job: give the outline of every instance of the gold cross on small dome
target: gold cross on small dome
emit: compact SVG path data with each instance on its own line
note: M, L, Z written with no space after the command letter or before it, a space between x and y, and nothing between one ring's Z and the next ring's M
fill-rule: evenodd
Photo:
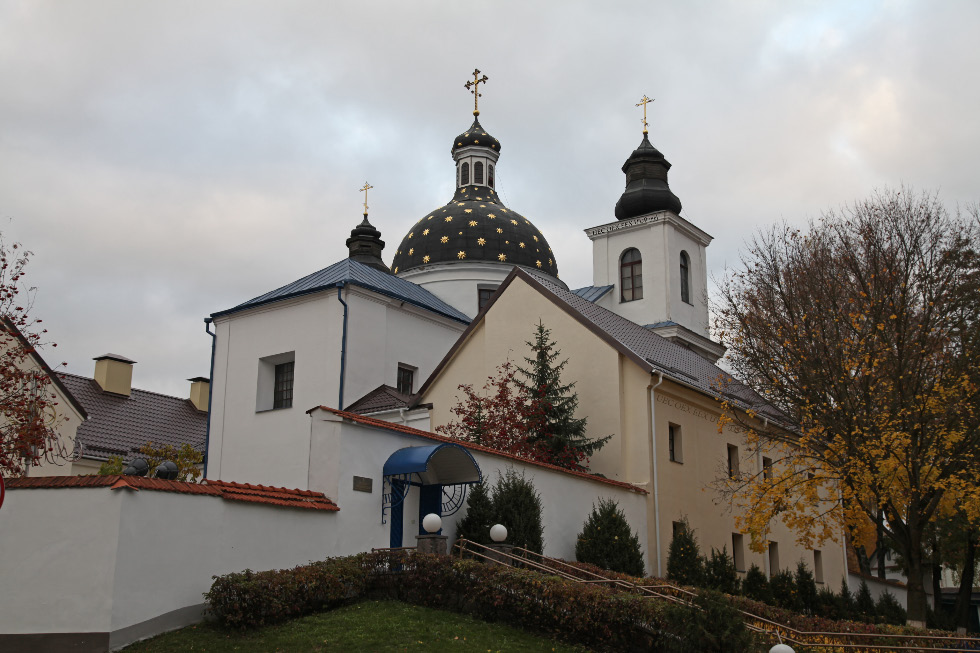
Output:
M648 98L645 94L640 102L635 105L636 107L643 106L644 115L642 121L644 127L643 132L644 134L648 134L647 109L647 105L655 100Z
M473 113L475 117L479 115L478 104L478 98L482 95L478 91L479 84L488 82L488 78L485 74L480 78L481 71L475 69L473 73L474 80L465 82L464 87L469 90L474 96L474 109Z
M363 207L364 207L364 215L367 216L368 212L368 207L367 200L368 190L374 188L366 181L364 186L359 190L364 192L365 195Z

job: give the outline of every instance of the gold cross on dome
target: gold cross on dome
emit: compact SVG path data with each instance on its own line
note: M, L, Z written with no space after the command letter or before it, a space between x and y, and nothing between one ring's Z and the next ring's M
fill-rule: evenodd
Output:
M648 134L647 109L647 105L655 100L653 100L644 95L640 102L634 106L643 106L644 115L642 121L644 127L643 132L644 134Z
M374 188L367 182L365 182L365 185L359 190L364 192L365 196L364 202L363 207L364 205L364 216L367 216L368 212L368 207L367 200L368 190Z
M478 98L482 95L478 91L479 84L488 82L488 78L485 74L480 78L481 71L475 69L473 73L474 80L465 82L464 87L468 89L474 96L474 109L473 113L475 117L479 115L478 104Z

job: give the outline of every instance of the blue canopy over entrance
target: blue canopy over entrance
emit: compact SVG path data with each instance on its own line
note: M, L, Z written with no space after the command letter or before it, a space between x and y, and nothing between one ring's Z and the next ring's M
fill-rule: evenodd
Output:
M423 516L430 513L445 515L453 514L462 506L468 485L482 481L482 473L471 453L460 445L445 443L432 445L402 448L391 454L383 466L383 489L382 523L384 523L386 511L391 510L391 547L402 546L403 522L403 503L412 486L419 486L419 533L423 532L421 526Z

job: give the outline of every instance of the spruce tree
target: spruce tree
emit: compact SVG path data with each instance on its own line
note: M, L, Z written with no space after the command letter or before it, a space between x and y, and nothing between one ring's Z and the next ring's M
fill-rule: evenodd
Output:
M470 540L479 544L488 545L492 543L489 532L490 528L495 522L496 515L486 482L481 482L471 486L467 502L467 511L464 517L457 522L457 538Z
M495 518L494 523L499 523L505 526L508 533L506 542L538 553L543 553L543 544L542 505L539 495L532 484L522 473L518 474L513 468L509 468L505 473L499 476L495 486L492 502Z
M855 603L856 611L862 620L873 623L876 617L876 607L868 585L863 579L861 585L857 594Z
M644 563L637 535L634 534L622 511L614 500L600 499L598 507L594 505L590 515L578 537L575 550L576 560L593 564L606 569L640 577L644 575Z
M772 575L770 579L770 586L775 604L779 607L793 611L800 612L802 607L797 590L796 583L793 573L788 570L782 570Z
M842 578L840 594L837 597L839 615L840 613L840 619L852 620L855 619L856 611L855 599L848 586L847 577Z
M683 585L694 586L700 586L703 580L703 563L698 543L687 522L683 520L680 527L676 529L668 551L667 572L667 578Z
M556 343L550 339L550 332L540 320L536 330L534 340L526 343L532 349L532 357L525 357L526 367L519 367L520 375L524 378L516 380L517 385L528 394L530 401L527 427L528 441L545 451L553 464L570 469L582 470L587 469L587 459L603 446L611 437L592 439L585 437L587 418L576 418L575 413L578 403L578 396L573 390L575 383L562 384L561 373L569 359L556 362L561 352L555 348Z
M748 598L768 604L773 604L773 599L768 580L764 572L757 565L753 563L747 572L744 580L742 583L742 594Z
M816 609L817 595L817 590L813 573L809 570L804 561L800 560L798 564L795 577L797 594L801 609L806 614L814 614Z
M710 556L704 565L705 571L704 587L727 594L733 595L738 593L739 580L734 561L727 553L727 548L723 547L720 551L712 547Z

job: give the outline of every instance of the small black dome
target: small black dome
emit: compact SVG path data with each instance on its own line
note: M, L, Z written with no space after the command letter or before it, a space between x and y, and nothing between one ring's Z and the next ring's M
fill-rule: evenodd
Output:
M478 118L474 118L474 122L468 130L454 139L453 145L451 151L453 154L459 148L469 146L480 146L487 147L499 153L501 148L499 141L495 138L487 133L485 129L480 125Z
M540 270L557 278L557 267L552 250L541 232L526 218L504 206L495 192L485 186L470 185L459 188L451 202L429 213L415 224L399 246L392 263L392 273L401 274L408 270L438 263L457 262L488 262L524 266Z
M349 251L349 258L387 273L391 273L380 257L386 243L380 239L381 233L368 220L367 214L363 214L363 221L352 230L350 238L345 241Z
M682 207L680 200L668 187L667 174L671 165L651 143L645 133L641 144L629 157L622 168L627 178L626 189L614 208L617 220L624 220L658 211L667 210L679 215Z

